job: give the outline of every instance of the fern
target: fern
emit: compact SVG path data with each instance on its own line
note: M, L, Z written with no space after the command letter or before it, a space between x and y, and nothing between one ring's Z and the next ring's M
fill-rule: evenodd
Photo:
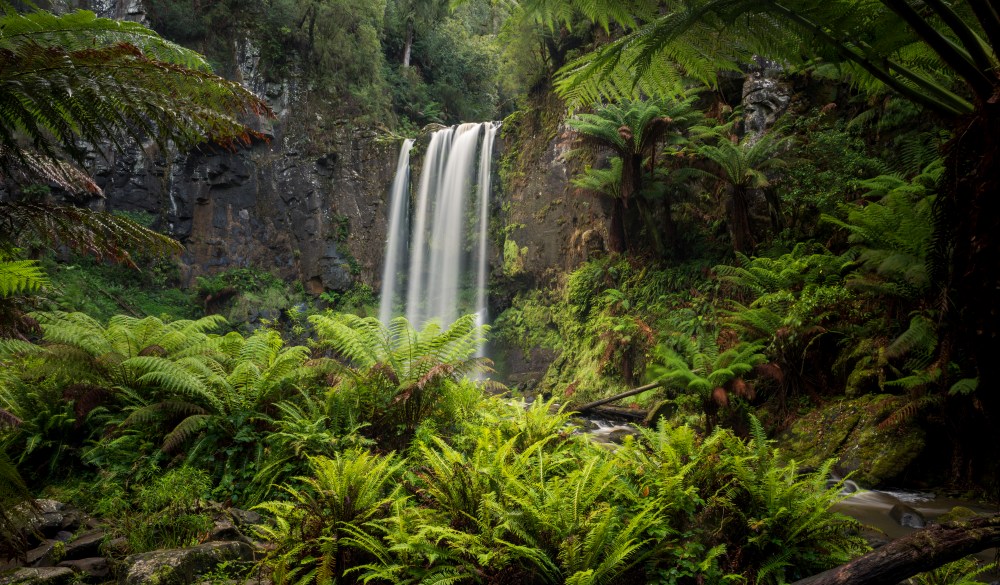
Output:
M48 284L47 276L35 260L21 260L19 261L0 261L0 297L7 297L12 295L36 292Z

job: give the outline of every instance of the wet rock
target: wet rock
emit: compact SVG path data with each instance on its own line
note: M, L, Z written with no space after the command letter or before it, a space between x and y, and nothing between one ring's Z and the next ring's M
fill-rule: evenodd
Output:
M68 568L75 572L91 578L100 578L107 577L110 573L110 567L106 558L100 557L91 557L89 558L77 559L60 562L57 566Z
M784 459L796 461L800 466L817 468L830 458L837 460L833 471L841 476L849 476L866 489L895 484L907 484L907 471L924 448L926 433L917 426L906 423L883 429L879 424L904 404L906 397L882 395L867 395L859 398L835 400L799 419L784 433L778 437L778 447Z
M871 548L875 549L888 544L891 540L884 532L876 528L867 526L861 528L860 535L865 540Z
M83 534L71 542L67 543L65 549L64 559L68 560L72 560L98 556L100 553L101 544L106 536L103 530L93 530Z
M44 567L40 568L23 568L7 575L0 575L0 585L67 585L74 581L74 574L71 569L63 567Z
M965 521L978 516L979 514L969 508L962 506L954 506L949 512L938 517L936 520L939 523L958 521L958 522Z
M63 530L63 522L66 516L63 512L64 504L55 500L47 499L41 499L34 501L39 512L29 524L31 530L41 533L47 538L51 538L61 530Z
M233 522L225 519L216 520L207 540L210 541L237 541L251 544L251 540L244 535L236 526Z
M924 528L926 524L926 520L920 512L913 508L905 504L897 504L889 510L889 516L901 526L915 528Z
M54 550L58 541L54 540L46 540L41 544L25 553L25 565L32 567L51 567L55 565L55 559Z
M211 542L191 548L162 550L132 555L126 559L123 583L127 585L185 585L195 582L195 577L211 570L221 563L227 561L253 561L254 552L252 547L243 542Z
M73 539L74 536L72 532L64 530L59 532L54 536L54 540L62 542L67 542Z
M228 511L233 520L238 527L243 527L264 524L264 519L258 512L244 510L237 508L230 508Z
M668 420L677 412L677 406L675 402L668 400L659 403L650 410L643 424L648 427L655 427L658 423L660 418L664 418Z

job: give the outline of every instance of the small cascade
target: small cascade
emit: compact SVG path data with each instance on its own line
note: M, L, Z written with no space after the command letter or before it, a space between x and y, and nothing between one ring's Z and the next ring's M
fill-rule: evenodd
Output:
M404 142L392 187L390 215L380 306L380 320L386 324L395 316L402 314L416 327L421 327L429 321L436 320L446 327L462 314L476 312L479 324L487 322L487 300L489 199L492 186L492 154L497 128L497 123L467 123L433 132L425 155L412 205L409 196L409 151L413 141ZM403 263L407 247L409 251L408 262Z
M383 293L380 300L379 318L381 322L388 323L392 316L392 302L396 295L397 276L402 268L401 264L406 252L406 238L394 237L394 235L408 232L406 224L408 217L409 195L409 155L414 143L414 139L406 139L402 145L390 194L390 212L388 234L382 278Z

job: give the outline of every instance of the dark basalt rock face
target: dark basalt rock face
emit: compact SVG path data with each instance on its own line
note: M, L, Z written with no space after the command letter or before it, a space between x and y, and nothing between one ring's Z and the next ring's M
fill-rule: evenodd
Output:
M91 205L116 210L147 212L157 217L153 227L182 241L187 250L181 261L188 284L195 276L248 266L269 270L284 278L301 280L314 295L327 290L346 290L357 280L378 288L385 237L388 188L392 180L399 143L370 129L357 128L338 117L337 104L322 101L306 90L306 81L294 72L280 82L267 81L259 72L259 51L251 38L234 41L232 51L236 79L267 100L276 116L247 121L250 126L268 138L236 150L207 146L186 154L160 152L155 144L114 156L92 155L90 167L106 196ZM146 21L142 0L90 0L89 7L101 16Z

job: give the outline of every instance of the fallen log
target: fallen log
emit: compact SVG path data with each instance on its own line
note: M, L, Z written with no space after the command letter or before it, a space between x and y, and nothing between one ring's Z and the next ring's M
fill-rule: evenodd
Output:
M654 382L613 396L588 403L572 408L573 411L581 413L591 410L599 406L648 391L656 388L662 386L662 382Z
M643 421L646 417L649 411L636 409L608 406L600 406L590 409L594 415L610 419L623 419L633 421Z
M796 582L791 585L894 585L916 574L927 571L983 550L1000 546L1000 515L993 515L960 522L952 522L931 526L891 542L870 553L848 563Z

